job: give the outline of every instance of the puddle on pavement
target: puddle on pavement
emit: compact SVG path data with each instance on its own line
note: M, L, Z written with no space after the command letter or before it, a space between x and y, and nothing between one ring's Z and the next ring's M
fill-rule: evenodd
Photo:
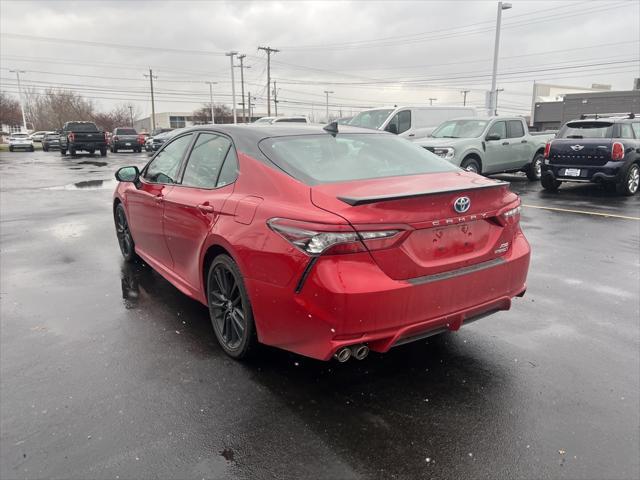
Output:
M75 223L65 223L56 225L48 229L54 236L61 240L65 240L77 238L83 235L88 228L87 224Z
M75 162L79 165L92 165L98 167L102 167L107 166L108 163L107 162L95 161L78 161L80 162Z
M66 185L60 186L48 187L47 190L91 190L112 189L116 187L117 181L114 179L110 179L106 180L89 180L72 183Z

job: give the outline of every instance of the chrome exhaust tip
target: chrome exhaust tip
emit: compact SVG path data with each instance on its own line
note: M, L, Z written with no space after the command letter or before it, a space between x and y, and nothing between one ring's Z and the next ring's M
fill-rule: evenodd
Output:
M335 358L341 363L348 361L352 354L351 349L348 347L342 347L334 354L334 358Z
M369 352L369 347L366 345L358 345L353 348L353 356L358 360L362 360L367 357L367 356Z

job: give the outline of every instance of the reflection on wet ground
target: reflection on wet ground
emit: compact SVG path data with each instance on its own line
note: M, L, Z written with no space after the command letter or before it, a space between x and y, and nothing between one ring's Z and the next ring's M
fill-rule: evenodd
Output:
M117 181L114 179L101 179L99 180L87 180L73 183L61 186L48 187L48 189L53 190L95 190L108 189L113 190L117 184Z

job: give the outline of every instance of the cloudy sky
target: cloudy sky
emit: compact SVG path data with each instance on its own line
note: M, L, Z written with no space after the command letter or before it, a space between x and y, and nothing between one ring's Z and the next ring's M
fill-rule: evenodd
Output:
M435 104L462 104L462 90L468 90L467 103L484 106L485 92L490 88L497 1L470 1L248 1L28 1L0 0L1 33L0 54L0 90L17 94L14 69L22 70L23 87L40 90L49 87L74 89L105 110L121 103L134 103L142 115L150 114L149 81L142 75L154 69L157 111L191 111L209 100L209 81L214 81L214 101L231 105L230 62L225 52L233 50L246 54L245 87L255 98L258 113L266 111L266 55L256 47L267 46L281 50L272 56L272 79L277 82L280 113L313 115L319 121L324 114L325 90L329 90L332 113L346 115L366 107L399 104L428 105L431 97ZM640 0L582 1L512 0L513 8L504 12L499 68L500 113L529 114L533 81L587 87L594 83L613 85L613 89L630 90L634 77L640 77ZM236 68L236 92L240 103L240 71Z

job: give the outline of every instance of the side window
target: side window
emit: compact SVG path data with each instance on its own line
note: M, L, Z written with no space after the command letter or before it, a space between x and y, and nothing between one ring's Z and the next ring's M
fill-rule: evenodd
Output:
M632 139L635 137L634 136L631 124L626 123L622 123L619 125L620 129L620 133L619 138L626 139Z
M488 135L499 135L501 140L502 139L506 138L506 122L502 121L500 121L492 125L487 134Z
M228 152L222 167L217 183L216 187L221 187L232 183L236 180L238 171L238 162L236 152L232 145Z
M212 133L201 133L198 138L190 154L185 170L182 181L182 185L199 188L205 188L210 189L216 187L218 178L222 169L223 163L231 147L231 142L227 137Z
M176 183L176 177L183 157L192 139L193 134L189 134L179 137L168 143L158 153L145 170L143 177L146 180L153 183L165 183L167 184Z
M632 130L634 131L636 140L637 139L640 139L640 122L636 122L632 123Z
M389 129L390 125L396 125L397 134L401 134L411 128L411 110L406 110L397 113L392 119L389 123L386 128L387 131L391 131Z
M516 138L523 137L525 133L524 134L524 129L523 125L521 121L516 120L514 121L508 121L509 138Z

